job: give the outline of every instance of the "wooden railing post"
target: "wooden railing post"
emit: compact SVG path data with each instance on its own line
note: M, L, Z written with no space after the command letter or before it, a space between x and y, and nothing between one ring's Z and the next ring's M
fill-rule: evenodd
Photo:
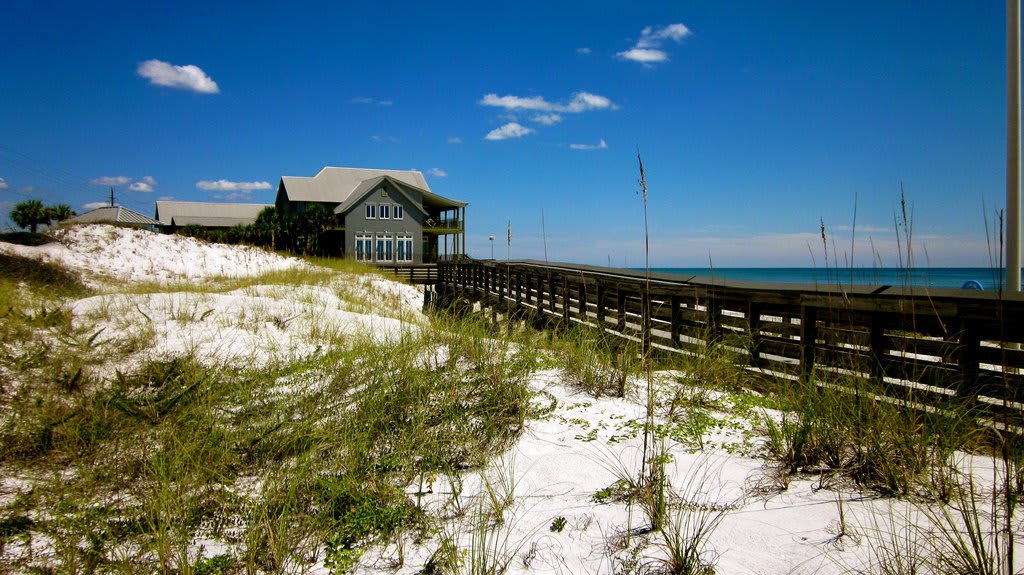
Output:
M616 329L621 333L625 333L626 303L626 295L620 286L616 287L617 303L617 324Z
M760 329L762 304L749 299L747 312L749 343L750 365L756 367L762 366L763 362L760 356L761 338Z
M872 315L870 319L869 330L870 360L871 361L870 372L871 381L877 386L883 384L885 372L886 349L884 333L884 324L883 317L877 313Z
M807 305L801 305L800 348L801 352L800 365L801 381L808 382L812 380L814 368L817 333L817 310Z
M567 327L570 317L570 298L568 277L564 275L562 277L562 318Z
M598 280L595 299L596 307L596 322L602 331L605 327L605 309L606 289L602 283Z
M588 306L588 295L586 289L586 282L581 280L577 285L577 311L579 319L585 323L589 323Z
M514 296L515 304L517 308L522 304L522 295L524 282L523 281L523 277L521 272L517 270L515 273L515 292Z
M682 297L673 295L670 299L670 312L671 316L670 323L670 337L673 347L681 347L682 315L681 311Z
M706 346L709 348L718 343L721 337L720 320L720 316L721 306L717 299L709 293L708 297L705 304L706 308L706 326L707 330L706 339Z
M961 318L958 353L958 361L961 380L957 395L972 396L977 393L977 385L980 373L980 351L981 339L976 322L965 318Z
M549 306L550 311L553 315L557 313L556 302L556 285L554 276L550 271L547 275Z

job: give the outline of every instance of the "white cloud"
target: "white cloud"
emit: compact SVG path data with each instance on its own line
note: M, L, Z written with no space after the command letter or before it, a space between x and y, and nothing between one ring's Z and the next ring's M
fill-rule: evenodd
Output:
M447 138L447 142L450 144L461 144L464 142L461 138L456 136L452 136Z
M10 187L4 178L0 178L0 190L6 190Z
M437 177L447 177L448 175L446 171L442 169L434 167L428 170L428 174Z
M542 110L546 111L554 109L554 105L548 102L542 97L523 98L509 95L505 96L501 96L491 93L484 96L480 103L486 106L501 107L510 110L522 109L533 110Z
M510 122L488 133L484 138L488 140L502 140L514 138L519 138L534 132L534 130L523 126L514 122Z
M232 191L228 193L223 193L213 194L212 198L217 200L230 201L251 200L252 196L251 192L247 190L242 190L238 191Z
M171 201L175 199L175 197L173 196L161 196L156 199L159 201Z
M199 181L195 184L198 189L210 191L245 191L271 189L271 183L263 181L253 182L235 182L222 179L215 181Z
M500 107L510 111L519 110L530 110L542 112L557 112L578 113L586 111L604 109L614 109L618 107L606 97L586 92L577 92L569 102L559 104L548 102L543 96L538 96L525 98L511 95L499 96L493 93L486 94L479 103L485 106Z
M364 105L370 105L375 104L381 106L389 106L393 105L393 101L389 100L381 100L370 97L353 97L348 102L349 104Z
M149 176L144 176L142 179L133 183L129 186L129 190L139 192L149 193L154 191L157 183L153 177Z
M645 27L641 32L641 37L631 49L616 54L620 58L641 63L647 65L668 60L668 53L661 49L665 41L679 43L686 37L693 33L682 23L675 23L656 29L650 26Z
M201 93L219 93L219 86L202 69L194 65L177 66L160 60L152 59L141 63L136 70L139 75L150 80L151 84L168 87L189 90Z
M93 179L88 182L91 184L105 186L119 186L127 184L131 181L131 178L124 176L105 176Z
M617 106L606 97L585 92L580 92L575 94L572 101L564 109L558 110L575 113L591 110L610 109L617 109Z
M576 52L580 54L587 55L591 54L592 50L588 47L582 47L576 49Z
M109 206L109 202L93 202L82 205L85 210L92 210L104 207Z
M598 144L570 144L570 148L574 150L589 151L594 150L605 149L608 147L603 137Z
M624 59L646 64L667 61L668 57L667 53L661 50L640 48L634 48L623 52L619 52L617 55Z
M561 115L553 113L548 113L546 114L539 114L532 117L531 120L538 123L545 125L553 125L559 123L562 119Z
M650 26L644 28L641 32L641 36L636 45L639 48L653 47L660 46L664 40L671 40L677 43L681 42L684 37L691 35L690 31L683 23L676 23L660 28L656 30Z

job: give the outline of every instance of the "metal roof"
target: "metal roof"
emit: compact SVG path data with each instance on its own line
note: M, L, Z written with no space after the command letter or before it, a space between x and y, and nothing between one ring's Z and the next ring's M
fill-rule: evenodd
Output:
M160 224L157 221L144 215L122 206L105 206L68 219L69 222L78 223L118 223L142 226L154 226Z
M312 177L283 176L280 181L289 201L295 201L343 204L362 195L379 180L385 176L412 187L423 194L424 201L430 205L445 208L465 207L466 203L448 199L431 192L422 173L418 171L388 170L356 168L325 167Z
M254 223L259 213L267 207L273 207L273 204L223 203L169 201L156 201L156 218L162 226L181 226L193 224L209 227L231 227L235 225L249 225Z

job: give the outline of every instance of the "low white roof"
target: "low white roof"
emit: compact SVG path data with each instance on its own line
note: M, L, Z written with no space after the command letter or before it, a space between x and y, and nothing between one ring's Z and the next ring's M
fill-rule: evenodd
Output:
M193 224L209 227L231 227L235 225L249 225L255 222L258 215L263 209L274 206L271 204L227 203L169 201L156 201L156 218L162 226L183 226Z
M158 224L156 220L127 208L114 205L116 206L104 206L76 216L69 218L68 222L81 223L119 223L144 226L154 226Z

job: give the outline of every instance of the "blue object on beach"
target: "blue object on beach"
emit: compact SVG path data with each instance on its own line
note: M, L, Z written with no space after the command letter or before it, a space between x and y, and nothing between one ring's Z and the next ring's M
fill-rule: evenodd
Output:
M963 284L962 289L984 290L983 285L979 281L975 280L968 280Z

